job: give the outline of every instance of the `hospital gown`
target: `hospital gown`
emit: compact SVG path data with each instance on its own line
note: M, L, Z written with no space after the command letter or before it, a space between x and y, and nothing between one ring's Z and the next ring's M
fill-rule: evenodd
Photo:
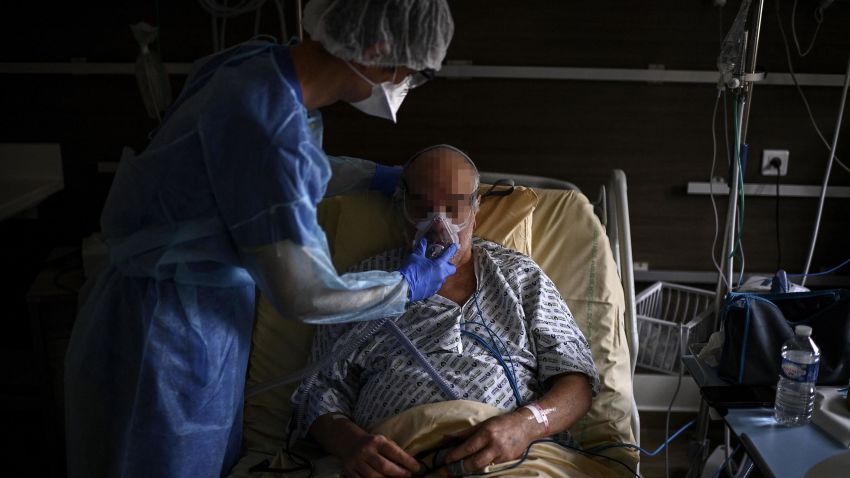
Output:
M304 108L300 87L286 46L252 41L212 56L196 64L181 94L144 152L122 158L102 215L102 230L109 248L110 264L87 285L88 293L73 330L66 359L65 392L68 477L124 476L213 477L227 473L240 455L243 395L254 317L256 283L270 299L282 294L280 289L270 290L263 272L245 262L254 249L279 243L281 254L270 253L262 265L278 269L288 292L310 287L303 303L324 305L313 317L292 317L324 322L376 318L405 308L407 289L399 273L337 277L330 261L326 239L316 220L316 205L325 194L332 171L344 166L346 172L334 175L356 184L358 165L328 160L319 143L321 128ZM349 307L346 314L326 315L331 300L317 300L309 293L322 286L340 303L356 289L369 289L377 300L361 300L361 308ZM297 257L297 266L283 260ZM371 316L362 312L371 304Z
M462 399L482 402L511 411L518 407L503 368L489 352L471 338L461 334L461 330L470 331L492 342L481 323L485 323L504 343L513 363L521 396L525 403L539 397L545 392L546 380L561 373L577 372L586 375L595 395L599 387L599 380L589 346L554 284L532 259L497 244L476 238L473 243L473 258L478 284L479 313L473 296L462 306L438 295L413 304L395 322ZM315 419L324 414L336 412L346 414L366 430L388 418L415 406L447 400L425 371L388 331L382 330L377 333L359 350L346 357L341 357L311 381L303 382L293 396L293 402L301 408L300 434L304 434ZM339 344L358 339L369 329L368 324L321 326L314 337L312 358L315 362L331 354ZM381 269L393 270L403 258L403 249L395 249L375 256L358 265L357 270Z

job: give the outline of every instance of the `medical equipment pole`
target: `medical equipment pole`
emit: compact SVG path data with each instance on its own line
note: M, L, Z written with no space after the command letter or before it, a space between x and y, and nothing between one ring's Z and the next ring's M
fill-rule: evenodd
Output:
M750 48L748 62L740 64L747 66L740 70L740 83L725 86L743 88L743 92L737 94L735 99L740 104L736 142L736 156L732 162L732 172L730 180L723 253L716 291L714 317L712 332L719 330L721 304L726 293L731 291L734 271L734 259L731 252L736 248L736 228L738 212L737 203L740 182L739 177L744 173L741 169L741 153L747 154L746 135L754 83L762 78L756 72L756 65L764 0L758 0L755 12L752 17L752 41L748 42L749 32L745 32L742 56L746 55L746 50ZM699 466L690 466L687 477L699 476L708 457L709 407L705 400L701 400L698 419L696 436L689 450L689 459L691 463L698 462ZM728 281L724 284L723 271L725 270Z
M302 0L296 0L296 19L297 31L299 42L303 42L302 7Z
M756 64L759 45L761 21L763 10L763 0L760 0L757 5L756 13L754 14L753 25L752 47L750 51L749 63L748 61L750 78L754 78L756 71ZM748 81L745 77L744 83L744 87L746 91L746 95L745 112L742 118L741 127L741 144L746 143L748 121L751 106L754 83L752 79Z
M736 235L741 233L736 228L738 214L739 175L743 175L741 160L742 152L747 155L746 140L752 96L755 82L761 79L761 75L756 73L756 67L764 0L758 0L752 19L752 42L748 41L750 36L749 32L745 32L742 57L746 55L749 48L749 58L742 58L741 64L747 67L740 70L740 87L744 92L736 95L736 100L739 104L739 112L736 142L738 154L733 158L729 189L729 200L727 209L726 222L720 269L721 275L718 279L716 290L713 331L717 331L719 324L721 303L726 293L731 291L734 272L734 259L731 252L736 248ZM723 272L727 279L724 285Z
M809 272L819 231L823 208L831 170L835 157L835 153L841 127L848 90L848 85L850 85L850 57L849 55L847 69L835 128L828 161L825 173L817 211L815 225L802 278L801 283L804 287Z

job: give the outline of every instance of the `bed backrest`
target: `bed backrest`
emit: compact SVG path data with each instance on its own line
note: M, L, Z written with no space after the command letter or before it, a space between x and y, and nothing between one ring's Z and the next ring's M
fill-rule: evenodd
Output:
M578 325L591 345L594 360L600 375L601 387L589 413L570 430L573 435L584 448L613 442L636 443L632 429L633 389L630 356L625 325L625 300L619 274L605 230L594 212L593 206L580 191L538 189L538 205L533 214L532 229L532 257L554 281L570 309ZM605 453L629 464L634 468L638 459L636 452L618 447Z

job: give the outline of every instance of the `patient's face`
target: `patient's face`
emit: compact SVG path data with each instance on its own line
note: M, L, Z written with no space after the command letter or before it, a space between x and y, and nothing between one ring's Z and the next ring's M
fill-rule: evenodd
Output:
M432 213L444 213L451 223L463 228L458 232L459 248L452 261L456 266L465 263L471 255L471 245L477 207L475 195L476 180L475 172L466 160L456 152L450 149L435 149L425 153L414 161L406 171L404 180L407 186L407 192L404 202L404 211L408 221L410 238L412 239L416 233L414 224L426 218Z

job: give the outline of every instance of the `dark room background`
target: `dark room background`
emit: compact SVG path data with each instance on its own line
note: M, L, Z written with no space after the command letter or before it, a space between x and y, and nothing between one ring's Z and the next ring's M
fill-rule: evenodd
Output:
M403 104L397 124L365 116L345 103L324 109L326 149L329 153L363 157L388 164L401 164L413 152L432 143L450 143L466 150L482 170L547 176L572 181L593 200L613 168L624 169L628 179L634 259L657 271L712 271L711 251L714 223L709 196L687 194L688 181L709 181L712 153L712 113L718 89L710 83L484 78L443 78L439 78L412 93ZM24 407L38 393L26 296L35 278L47 267L66 273L59 285L73 290L81 240L99 229L98 218L113 175L102 164L118 162L123 146L142 151L158 122L147 117L132 70L139 49L128 26L141 20L160 27L160 40L155 46L167 65L186 64L213 52L210 15L195 1L118 0L110 2L8 2L0 19L0 105L0 143L59 143L66 187L39 206L37 213L0 221L4 280L3 400ZM521 67L565 67L715 71L720 40L737 12L740 1L685 0L631 1L564 1L452 0L456 32L446 59L449 64ZM816 135L799 94L791 85L756 85L749 125L750 159L744 177L749 183L772 183L774 178L760 175L762 149L789 149L789 171L782 183L820 186L829 152ZM850 53L850 0L835 0L826 10L811 53L802 58L796 53L790 22L792 0L766 0L758 63L768 74L789 72L776 12L777 3L790 47L795 72L844 76ZM748 272L772 272L777 264L775 197L749 197L746 204L744 244ZM817 209L817 198L781 198L780 209L781 266L791 272L802 271ZM845 198L827 199L812 271L824 270L849 258L850 202ZM803 86L815 119L828 140L832 139L841 91L839 86ZM796 15L796 32L804 49L815 32L817 0L799 0ZM230 46L253 36L253 15L229 20L225 43ZM260 32L281 37L277 13L268 1L260 23ZM727 163L721 115L717 115L718 176L724 176ZM850 165L850 113L838 144L838 157ZM80 65L73 75L58 68L33 75L23 64ZM835 165L830 185L850 186L850 173ZM295 35L295 4L284 0L288 36ZM123 64L125 73L102 74L97 64ZM186 76L178 72L169 75L175 98ZM718 197L721 229L727 200Z

